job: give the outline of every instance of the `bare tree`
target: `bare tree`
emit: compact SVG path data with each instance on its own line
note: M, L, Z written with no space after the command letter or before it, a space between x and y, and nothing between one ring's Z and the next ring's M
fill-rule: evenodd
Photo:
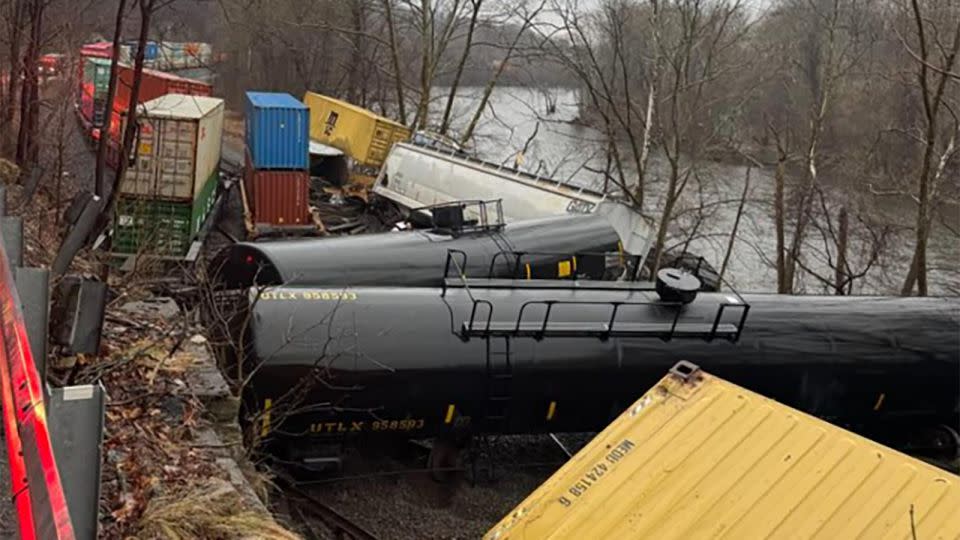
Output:
M667 74L663 95L665 104L664 111L655 118L660 137L660 146L668 161L668 178L654 248L652 268L655 273L660 265L674 211L690 179L695 178L699 157L717 140L720 126L703 129L701 117L715 98L707 94L708 84L733 66L724 64L724 51L729 50L743 37L744 27L738 24L744 7L740 1L710 3L699 0L684 0L674 5L667 20L673 23L669 36L661 39L659 45L665 60Z
M114 110L113 106L116 94L118 72L119 50L121 44L123 28L123 21L126 9L126 0L118 0L113 37L113 54L112 54L104 115L104 125L101 129L99 143L97 150L94 184L94 193L101 197L104 193L104 183L105 161L107 149L110 142L110 124Z
M464 42L462 52L455 71L453 82L451 83L439 130L440 135L445 135L449 129L453 105L468 58L472 49L474 32L476 28L483 0L470 0L471 7L467 33Z
M916 287L917 295L924 296L928 294L927 272L927 245L932 221L935 213L931 207L938 192L944 171L957 150L957 138L960 133L960 122L957 115L946 102L945 94L948 84L957 84L957 79L951 80L950 72L954 69L960 45L960 19L955 8L946 7L946 14L953 13L954 17L940 20L952 21L952 40L945 45L941 40L941 33L933 19L924 16L918 0L909 0L912 13L920 59L916 63L916 76L923 108L922 153L916 184L917 211L915 230L915 245L912 259L900 293L909 296ZM942 120L941 109L946 109L953 120L953 126L944 144L940 135L940 124ZM930 69L929 63L935 63L937 69Z
M841 151L841 141L825 141L836 129L835 118L846 97L844 84L861 79L855 71L876 43L877 35L870 27L872 0L841 1L837 0L784 0L775 6L763 21L757 37L769 50L768 62L764 67L772 72L758 98L762 126L762 143L770 146L775 156L776 166L773 207L777 242L775 262L778 293L793 293L796 289L809 226L813 217L815 196L820 185L825 163L847 162L862 158L859 153L851 152L852 143Z
M138 125L137 119L146 45L149 36L151 16L159 9L167 5L174 0L139 0L140 26L136 53L134 61L130 99L126 113L126 121L120 144L118 163L115 177L103 208L102 215L106 223L111 220L125 177L128 162L128 158L131 154ZM108 112L112 112L112 104L108 104ZM109 134L102 134L101 139L106 138ZM105 122L110 121L108 116Z
M29 0L26 11L29 18L30 28L28 45L21 64L23 68L23 82L20 94L20 122L16 153L16 163L27 173L37 161L39 150L38 132L40 107L39 84L39 66L40 48L42 39L44 12L49 0Z
M26 15L27 0L11 0L6 6L6 30L8 38L9 52L9 65L7 87L0 112L0 125L12 126L15 114L19 76L22 72L21 46L23 26ZM1 143L10 144L8 137L4 136Z
M522 19L517 32L507 48L504 58L499 62L497 67L484 89L479 103L467 127L461 136L461 142L465 143L471 138L484 111L494 89L516 50L521 39L534 22L537 16L545 6L547 0L541 0L533 10L526 11L521 3L518 13Z
M396 22L393 13L392 0L382 0L386 15L389 43L390 54L393 71L393 77L399 116L401 123L407 124L407 117L405 105L404 86L400 61L399 46L396 37Z
M612 0L602 4L598 13L591 17L583 17L579 4L554 2L553 10L562 23L557 27L545 26L548 31L542 34L553 58L575 75L587 100L585 105L589 112L597 115L602 123L601 129L608 138L608 156L616 176L608 176L633 203L638 211L643 212L647 174L647 167L653 136L653 119L655 114L659 81L663 62L659 47L651 46L661 38L659 33L661 6L660 2L651 2L648 7L622 0ZM629 159L637 176L629 179L623 164ZM631 34L628 29L638 27L646 32L648 39ZM626 138L629 150L620 150L620 138ZM549 38L559 35L563 40ZM640 56L639 50L647 51Z
M403 0L408 8L416 17L418 22L417 29L420 39L420 82L418 103L414 123L419 128L425 128L429 121L429 108L434 80L439 70L445 52L451 41L464 5L460 0L451 0L452 4L448 6L438 0L419 0L419 4L411 0ZM442 7L446 7L445 14Z

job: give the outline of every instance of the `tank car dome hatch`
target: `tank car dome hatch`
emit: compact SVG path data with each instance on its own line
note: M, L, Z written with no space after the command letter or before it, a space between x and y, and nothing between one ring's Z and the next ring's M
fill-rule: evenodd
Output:
M700 280L695 276L680 269L674 268L665 268L658 271L656 279L656 291L663 302L677 302L683 304L688 304L695 300L697 293L701 286Z

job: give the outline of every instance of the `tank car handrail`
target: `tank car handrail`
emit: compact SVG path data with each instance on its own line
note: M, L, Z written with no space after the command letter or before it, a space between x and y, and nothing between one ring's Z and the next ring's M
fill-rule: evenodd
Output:
M502 199L464 199L450 201L412 208L410 213L421 213L428 212L434 209L460 206L461 209L476 206L480 217L478 224L463 227L463 231L485 231L502 229L506 224L503 213L502 204ZM496 211L496 222L491 223L488 208L492 203Z
M500 257L506 258L509 256L514 256L514 266L512 274L515 278L519 275L520 266L523 257L529 255L538 256L561 257L566 257L573 260L571 271L570 280L575 281L580 275L576 261L578 258L583 259L591 256L606 257L609 252L578 252L574 253L557 251L534 251L504 250L493 255L488 270L487 279L494 279L496 264ZM638 268L641 256L630 254L622 254L620 258L625 261L634 260ZM637 272L627 281L640 281L637 277ZM628 265L622 264L623 268Z
M520 334L524 311L529 305L546 305L546 310L539 335L534 337L539 340L545 336L554 305L611 305L611 315L606 325L606 331L598 336L601 340L607 340L613 333L617 314L621 306L652 306L671 307L676 308L669 334L662 339L669 341L675 333L678 322L680 318L682 304L678 302L635 302L613 301L570 301L548 300L534 300L523 303L519 310L514 332Z
M467 265L467 254L465 251L458 249L448 249L447 252L444 268L442 291L441 296L445 296L447 289L447 280L451 263L457 267L457 275L469 293L469 289L466 280L465 269ZM463 258L463 265L461 266L453 257L454 254L460 254Z
M479 304L486 305L488 308L488 312L485 327L483 331L485 335L489 335L493 311L493 304L489 300L481 299L472 299L472 306L469 326L470 330L474 329L474 324Z
M471 295L473 305L469 321L464 323L459 336L466 341L472 336L489 337L494 335L518 337L525 336L540 340L549 335L573 337L592 336L605 341L614 336L643 336L658 337L664 341L669 341L676 337L697 337L709 342L719 337L732 342L739 340L749 309L749 304L732 302L718 304L717 314L711 322L692 322L685 325L681 323L684 303L676 302L650 301L645 302L611 301L547 300L531 300L521 304L516 320L511 323L493 323L494 306L490 300L476 299ZM557 305L610 306L611 310L607 322L592 325L588 320L568 324L564 328L550 327L551 316ZM617 318L622 306L645 306L668 307L674 310L673 317L668 322L640 323L619 323ZM542 320L532 324L525 322L524 316L528 306L541 305L546 307ZM744 310L736 323L722 324L722 317L727 307ZM479 303L488 306L488 316L485 324L480 329L476 323Z
M488 300L475 298L467 282L465 271L467 255L464 251L455 249L448 249L445 267L445 276L443 281L441 297L444 298L447 290L447 276L451 261L457 268L458 276L462 283L465 291L472 304L469 326L473 329L479 305L483 304L488 307L487 320L484 333L489 334L490 326L493 316L494 305ZM453 256L454 252L463 255L464 265L460 265ZM451 331L456 334L456 330L453 319L453 313L451 310ZM469 338L466 334L459 336L465 340Z
M734 342L738 341L743 329L748 313L750 309L750 305L742 301L742 298L740 303L723 302L719 307L711 330L711 339L713 339L720 324L723 313L727 307L742 309L741 316L736 326L737 330L736 334L730 340Z

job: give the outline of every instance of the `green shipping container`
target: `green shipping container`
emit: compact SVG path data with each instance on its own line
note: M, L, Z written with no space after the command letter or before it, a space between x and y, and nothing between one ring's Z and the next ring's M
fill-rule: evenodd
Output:
M219 180L219 172L215 171L206 181L194 200L183 202L140 198L121 194L118 199L114 224L113 252L119 254L139 254L169 258L181 258L186 255L192 242L201 228L213 205Z
M82 111L85 118L97 126L102 125L104 119L110 74L111 60L99 58L86 58L84 61L82 82L80 88L80 99Z
M108 90L111 62L110 60L101 58L86 58L84 66L84 84L89 86L94 96L98 98L105 97Z

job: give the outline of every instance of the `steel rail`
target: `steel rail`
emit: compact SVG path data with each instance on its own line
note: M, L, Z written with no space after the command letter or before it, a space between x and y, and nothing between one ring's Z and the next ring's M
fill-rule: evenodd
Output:
M319 499L294 486L292 482L286 482L282 489L291 503L297 505L298 510L317 516L334 534L336 538L348 538L354 540L377 540L377 537L359 525L355 523L324 503Z

